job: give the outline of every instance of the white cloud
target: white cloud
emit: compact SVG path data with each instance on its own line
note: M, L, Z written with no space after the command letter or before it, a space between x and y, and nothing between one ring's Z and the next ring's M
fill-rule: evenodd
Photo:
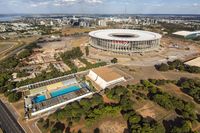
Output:
M200 4L197 3L193 3L192 6L195 7L200 7Z
M51 0L53 1L47 0L38 0L36 1L32 0L30 1L31 5L30 3L31 7L47 6L47 5L59 7L60 6L67 6L79 3L94 4L99 4L103 3L103 0Z
M46 2L41 2L33 3L29 6L34 7L45 6L49 5L49 2L45 1Z
M84 0L88 3L94 4L97 3L103 3L103 1L101 0Z

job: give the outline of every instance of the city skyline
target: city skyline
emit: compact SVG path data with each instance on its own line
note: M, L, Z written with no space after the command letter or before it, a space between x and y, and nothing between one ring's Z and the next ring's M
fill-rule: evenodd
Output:
M12 0L8 1L4 0L0 0L0 5L2 6L0 9L0 14L4 14L25 13L36 13L34 14L41 13L47 14L56 13L64 13L68 14L72 13L83 14L135 14L200 14L200 1L196 0L175 0L177 1L170 0L166 1L162 0L154 0L150 1L146 0L95 0Z

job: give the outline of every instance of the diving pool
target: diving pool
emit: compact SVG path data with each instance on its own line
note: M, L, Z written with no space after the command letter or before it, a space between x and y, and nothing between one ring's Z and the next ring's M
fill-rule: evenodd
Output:
M36 103L39 103L45 101L46 99L45 95L40 95L34 98L33 97L33 101Z
M52 98L55 97L57 97L68 93L80 90L80 87L76 86L73 86L63 89L52 92L50 94Z

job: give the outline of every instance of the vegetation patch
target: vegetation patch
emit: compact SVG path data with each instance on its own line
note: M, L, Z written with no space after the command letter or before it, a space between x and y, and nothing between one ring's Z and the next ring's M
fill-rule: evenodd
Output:
M174 70L185 71L191 73L200 73L200 67L194 66L185 65L182 61L178 60L174 60L176 61L168 62L167 64L163 63L158 65L155 65L155 68L159 71L163 71Z

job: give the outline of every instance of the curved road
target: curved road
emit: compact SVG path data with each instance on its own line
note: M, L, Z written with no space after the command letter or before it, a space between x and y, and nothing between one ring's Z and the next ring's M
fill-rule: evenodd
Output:
M5 132L6 133L25 133L25 132L22 128L18 123L17 121L12 114L0 99L0 123L1 127Z

